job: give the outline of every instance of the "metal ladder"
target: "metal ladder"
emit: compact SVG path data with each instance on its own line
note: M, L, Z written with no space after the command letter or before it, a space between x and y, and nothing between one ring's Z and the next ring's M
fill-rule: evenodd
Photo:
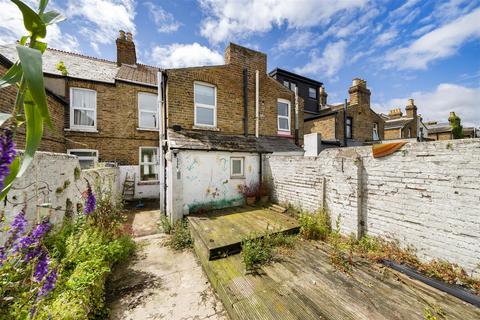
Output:
M131 179L130 177L128 173L127 172L123 186L123 193L122 191L123 199L126 200L132 200L134 199L135 191L135 173L133 173L133 177Z

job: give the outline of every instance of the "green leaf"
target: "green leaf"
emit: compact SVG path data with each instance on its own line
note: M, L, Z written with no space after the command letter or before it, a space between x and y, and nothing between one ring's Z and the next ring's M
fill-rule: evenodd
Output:
M43 13L47 5L49 0L40 0L39 5L39 12L42 13Z
M10 0L21 10L23 17L24 26L30 33L34 33L41 38L45 38L46 34L46 28L45 24L37 13L31 9L28 5L19 0Z
M5 113L0 113L0 126L12 116L11 114Z
M47 48L47 43L40 41L37 40L35 43L35 44L34 48L38 50L43 54Z
M22 36L19 42L21 45L25 45L26 44L29 37L30 36Z
M40 51L30 48L22 46L17 46L18 54L21 62L24 75L33 100L39 109L44 120L50 128L53 128L49 115L47 104L42 67L42 56Z
M17 177L20 165L20 157L17 156L14 160L10 165L10 170L9 175L5 178L4 182L4 186L0 194L0 200L3 200L7 194L11 187L16 177Z
M59 11L52 10L41 15L41 18L45 25L49 25L57 23L66 19L65 18L61 13L57 12Z
M16 83L20 81L23 73L21 66L19 62L16 62L15 64L11 66L9 70L6 72L2 78L0 78L0 89L3 88L7 87Z
M35 153L38 148L40 144L43 133L43 121L42 116L39 111L35 104L32 96L29 90L27 90L25 96L24 104L24 108L26 123L26 140L25 151L21 167L19 171L18 176L22 176L32 161Z

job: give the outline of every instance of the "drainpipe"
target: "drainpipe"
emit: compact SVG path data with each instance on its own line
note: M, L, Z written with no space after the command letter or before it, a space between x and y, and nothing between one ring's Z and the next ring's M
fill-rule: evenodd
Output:
M244 133L245 137L248 137L248 69L244 67L243 72L243 90L244 110Z
M299 114L298 95L298 88L296 85L295 90L295 130L294 135L295 133L295 143L298 147L299 145L299 118L298 120Z
M159 113L158 113L160 118L158 122L159 130L159 142L160 164L160 212L165 215L166 213L166 197L165 160L164 148L163 147L166 137L164 118L164 110L163 85L164 81L162 72L158 70L157 75L157 88L158 92L157 97L158 101Z
M344 113L343 121L344 127L344 147L348 146L347 145L347 134L346 136L347 130L347 122L346 124L347 116L347 99L344 100L344 105L343 109ZM351 125L353 128L353 123Z
M256 111L255 118L255 135L257 139L259 136L259 111L260 107L259 102L259 70L256 70L255 73L255 80L256 86L255 84L256 89L255 96L255 113Z

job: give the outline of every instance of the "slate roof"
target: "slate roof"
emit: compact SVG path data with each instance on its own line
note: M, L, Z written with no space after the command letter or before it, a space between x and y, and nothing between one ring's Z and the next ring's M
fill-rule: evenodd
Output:
M268 153L279 152L303 152L303 149L297 146L289 139L281 137L267 137L265 136L257 138L253 137L246 137L242 135L229 135L217 132L200 130L187 130L183 129L178 131L169 128L168 133L168 139L170 148L175 149L201 150L218 151L256 152Z
M68 77L79 79L95 81L114 84L117 79L142 84L156 86L157 68L139 64L135 66L123 65L119 67L116 62L64 51L50 48L48 48L43 55L43 69L44 73L52 75L62 76L61 72L57 70L57 64L62 60L68 72ZM16 49L16 44L8 44L4 45L0 45L0 54L12 62L18 61L18 57Z
M451 127L449 123L437 123L433 124L426 124L426 126L429 134L430 133L450 132L452 131Z
M414 120L412 119L414 118L407 118L403 117L401 118L389 120L387 120L386 119L384 128L387 129L403 128L404 126Z

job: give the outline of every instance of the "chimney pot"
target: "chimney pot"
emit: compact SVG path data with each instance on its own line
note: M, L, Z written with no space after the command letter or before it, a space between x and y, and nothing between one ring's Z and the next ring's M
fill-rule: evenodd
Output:
M117 65L120 66L123 64L134 65L136 64L136 52L135 45L133 41L132 32L127 32L125 38L125 33L122 29L119 32L119 37L116 41L117 53Z
M131 32L127 32L126 35L127 41L132 42L133 42L133 36Z

